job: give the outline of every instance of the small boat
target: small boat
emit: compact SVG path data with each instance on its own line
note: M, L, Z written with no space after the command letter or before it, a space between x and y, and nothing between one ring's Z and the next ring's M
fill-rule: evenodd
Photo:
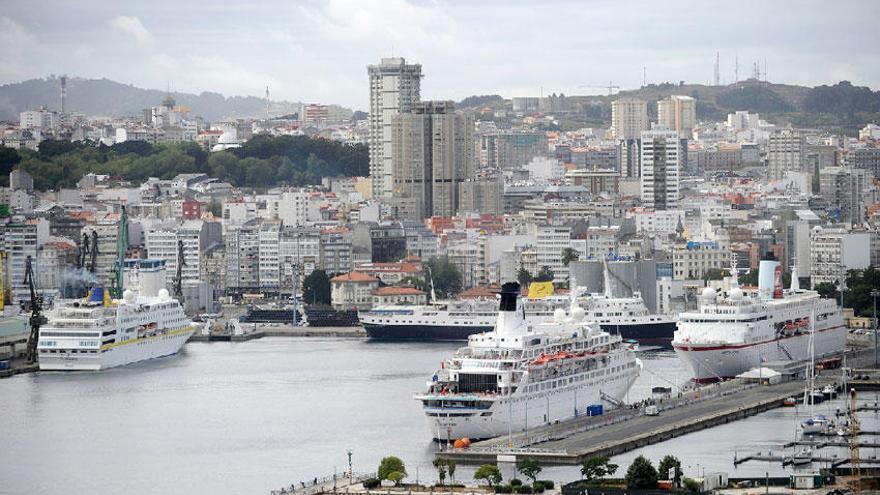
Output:
M635 352L639 351L639 344L638 340L632 339L628 339L623 341L623 343Z
M797 399L793 397L787 397L783 402L783 406L788 407L795 407L797 404Z
M832 385L828 384L830 385L826 385L822 390L822 393L825 399L830 399L836 397L837 393L837 392L836 388Z
M821 390L817 389L813 389L809 394L808 400L809 400L811 404L819 404L825 401L825 396Z
M808 435L814 435L820 433L826 432L829 428L833 428L833 422L829 420L825 417L820 415L820 416L811 417L800 424L803 434Z
M804 465L811 464L813 460L812 455L812 450L808 448L803 448L795 454L792 458L792 464L796 466L800 466Z

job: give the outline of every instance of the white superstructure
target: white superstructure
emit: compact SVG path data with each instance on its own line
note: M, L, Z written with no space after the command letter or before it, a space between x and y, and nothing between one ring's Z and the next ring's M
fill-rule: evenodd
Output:
M583 309L575 308L568 317L562 309L557 310L553 320L538 325L525 321L517 284L505 284L500 296L500 306L493 331L470 335L467 347L461 348L436 371L425 392L414 397L422 402L429 429L435 439L486 438L516 432L585 414L589 406L609 407L622 403L628 390L640 373L640 366L633 351L623 343L621 338L600 330L599 326L585 321Z
M736 284L725 294L717 294L713 288L706 288L701 295L698 311L682 313L672 342L677 354L693 371L695 381L708 382L730 378L773 361L802 361L810 358L809 344L811 329L814 333L815 357L821 357L844 351L847 332L841 311L834 300L821 298L816 291L802 290L798 287L796 270L792 275L792 288L784 292L781 285L781 268L776 261L762 261L760 266L758 297L748 297Z
M135 288L124 291L123 299L111 299L103 288L92 289L88 298L58 302L48 315L48 322L40 328L38 350L40 370L90 370L95 371L153 358L175 354L186 342L197 327L186 317L180 302L171 297L165 287L164 260L126 260L126 286Z

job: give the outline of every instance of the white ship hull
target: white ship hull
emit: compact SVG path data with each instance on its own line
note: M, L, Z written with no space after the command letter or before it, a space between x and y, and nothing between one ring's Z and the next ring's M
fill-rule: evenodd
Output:
M439 409L425 408L427 426L434 439L445 442L467 437L472 440L490 438L513 433L525 432L529 429L538 427L586 414L587 405L603 405L605 410L613 408L613 404L605 400L603 396L623 401L629 389L639 375L639 367L635 366L626 372L619 373L610 378L599 378L591 382L555 390L532 393L527 396L514 395L511 399L497 399L490 409L463 409L457 414L473 414L466 416L452 416L457 412L449 412L449 409Z
M718 344L706 343L694 344L677 342L673 343L677 356L693 371L694 380L699 383L712 382L730 378L773 361L802 361L810 358L809 345L810 333L802 333L794 336L748 344ZM823 329L816 328L814 345L816 358L841 352L845 347L847 331L844 325L837 324Z
M66 352L47 354L40 354L39 363L41 371L97 371L155 358L176 354L196 330L195 324L180 329L171 331L166 334L132 340L110 345L96 353Z

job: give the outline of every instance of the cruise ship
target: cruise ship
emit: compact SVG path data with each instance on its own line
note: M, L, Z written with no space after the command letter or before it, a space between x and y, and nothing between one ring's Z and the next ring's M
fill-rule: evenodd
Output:
M493 437L540 426L622 404L628 391L640 373L641 367L633 351L620 337L601 330L596 324L585 320L583 309L574 307L568 316L563 309L556 310L553 319L536 325L526 320L518 283L507 283L502 287L494 330L468 336L468 346L460 348L452 358L446 359L427 384L427 391L414 395L422 404L431 436L437 441L450 441L461 438L477 439Z
M177 353L197 328L186 316L180 302L171 297L165 286L165 271L164 260L125 260L126 289L121 299L111 299L107 290L93 287L86 299L59 301L47 316L48 322L39 329L38 356L40 370L48 371L101 370Z
M361 324L371 338L381 340L465 340L471 335L492 330L497 316L497 303L491 299L450 301L418 306L394 305L376 307L358 314ZM639 293L635 293L630 297L613 297L607 291L603 294L589 294L581 287L574 291L578 306L585 310L585 319L598 323L604 331L644 343L669 345L676 327L674 319L669 316L650 313ZM550 320L557 309L569 310L571 297L551 296L543 299L524 299L523 304L527 321L534 324Z
M844 350L847 332L841 311L835 300L822 298L816 291L799 289L796 269L792 274L791 288L783 291L781 279L781 266L775 260L762 260L759 266L759 284L757 297L746 296L734 277L731 289L725 294L720 294L710 287L705 288L700 297L698 311L681 313L673 341L673 346L678 356L691 368L695 381L702 383L728 379L772 361L802 361L810 358L810 333L814 334L815 358L839 353Z

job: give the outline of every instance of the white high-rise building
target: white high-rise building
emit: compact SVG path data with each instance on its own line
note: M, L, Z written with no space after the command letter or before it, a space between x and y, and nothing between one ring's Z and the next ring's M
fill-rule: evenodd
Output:
M825 199L829 206L837 210L838 221L847 224L862 224L865 219L865 192L871 182L872 177L868 170L845 167L827 167L820 169L820 193Z
M612 102L612 125L611 130L614 138L618 140L635 139L639 139L642 132L649 129L649 123L647 109L647 105L646 101L630 98L622 98Z
M370 82L370 131L369 135L370 175L372 181L373 197L380 198L391 196L393 189L392 168L392 143L393 139L392 120L395 115L409 112L412 105L420 100L420 81L422 76L420 64L406 64L405 58L382 58L380 65L369 65L368 70Z
M644 206L658 210L677 209L679 200L680 179L681 141L677 132L666 129L656 129L643 132L641 136L641 199Z
M780 179L784 178L787 171L793 171L798 172L802 171L802 166L805 142L804 136L798 131L790 129L781 129L774 132L770 136L768 146L768 171L770 179Z
M563 262L563 251L567 248L572 247L571 238L571 229L567 227L545 226L535 226L536 243L535 247L537 262L537 268L535 275L545 266L549 267L553 273L555 282L563 282L567 280L569 273L569 268Z
M688 139L692 139L693 135L693 130L696 125L696 100L690 96L673 95L657 102L658 116L658 125L675 131L681 136Z

